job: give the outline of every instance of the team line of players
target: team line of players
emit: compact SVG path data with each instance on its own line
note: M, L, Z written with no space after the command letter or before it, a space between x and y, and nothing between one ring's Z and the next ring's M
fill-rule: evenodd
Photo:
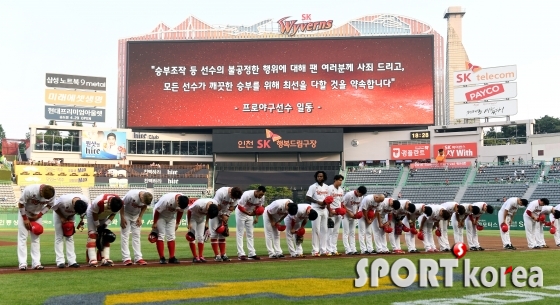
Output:
M463 242L463 230L467 233L467 242L471 251L484 250L479 244L477 231L484 229L479 223L481 214L493 214L493 207L483 202L468 204L447 202L440 205L414 204L409 200L395 200L380 194L368 194L364 186L345 193L341 185L344 177L336 174L332 185L325 184L326 173L318 170L315 174L316 183L310 186L305 198L312 204L297 204L289 199L277 199L264 208L266 187L243 192L237 187L223 187L217 190L214 198L198 199L189 206L189 199L181 193L169 193L162 196L154 206L152 231L147 239L155 244L162 264L179 262L175 255L175 235L186 209L188 228L187 238L195 263L207 262L203 255L205 243L209 238L216 261L229 261L226 251L226 239L229 235L228 218L235 212L237 253L238 260L259 260L254 247L254 225L262 218L269 258L284 258L280 243L280 232L285 231L290 257L304 257L302 244L307 222L312 221L312 256L338 256L338 239L341 223L343 230L343 243L346 255L386 253L402 253L400 236L404 234L408 252L417 254L415 236L422 241L426 252L451 251L446 228L451 221L455 243ZM42 216L52 208L55 231L55 245L56 263L59 268L80 267L76 260L73 237L76 228L83 229L83 218L87 219L88 238L86 246L88 266L112 266L113 262L110 258L110 244L114 238L108 242L101 240L103 247L99 250L100 236L104 236L107 227L119 212L121 220L121 252L124 265L146 265L140 246L142 217L154 197L146 190L131 190L121 199L117 194L101 194L91 202L82 194L65 194L55 200L54 187L47 185L36 184L25 187L19 202L18 243L19 270L27 270L27 236L31 237L32 269L43 269L40 259L39 236L42 232ZM509 227L519 206L527 206L523 216L529 249L547 247L544 241L543 226L548 225L555 230L560 216L560 210L550 206L546 197L532 202L517 197L506 200L498 213L498 221L501 225L501 235L504 248L515 250L509 238ZM560 232L554 232L555 243L560 246ZM355 230L358 226L359 253L356 247ZM75 227L74 218L77 213L81 218L80 223ZM436 247L433 236L435 230L440 248ZM129 243L131 238L134 257L130 256ZM169 261L164 254L165 241L168 249ZM392 249L387 249L387 235ZM66 247L66 261L64 257L63 243ZM245 238L248 252L243 249ZM549 222L544 218L549 214Z

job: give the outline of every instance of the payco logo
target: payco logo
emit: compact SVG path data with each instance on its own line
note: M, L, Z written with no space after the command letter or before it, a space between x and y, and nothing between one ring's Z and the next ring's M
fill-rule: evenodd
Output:
M379 287L379 279L388 276L394 285L401 288L411 287L417 280L419 288L440 287L437 275L441 269L443 273L443 287L449 288L454 286L453 275L454 269L459 267L459 261L466 253L466 246L461 243L452 247L456 259L418 259L418 269L412 260L404 258L399 259L390 265L387 260L380 258L373 260L370 266L368 258L360 259L356 266L357 277L354 281L354 287L359 288L365 286L368 280L368 274L367 269L369 264L369 273L370 287ZM483 267L471 267L470 259L464 259L463 268L463 287L483 287L487 288L498 287L505 288L509 278L510 283L517 288L523 288L527 286L532 288L543 287L543 281L544 275L541 267L532 267L528 270L523 267L500 267L499 270L491 266ZM401 276L401 270L405 271L406 277Z

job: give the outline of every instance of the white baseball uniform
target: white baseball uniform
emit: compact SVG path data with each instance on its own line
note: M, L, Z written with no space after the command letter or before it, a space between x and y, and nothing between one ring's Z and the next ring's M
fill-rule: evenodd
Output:
M177 200L178 197L184 195L181 193L167 193L160 197L153 210L154 221L157 225L158 235L158 241L162 241L167 240L167 242L176 240L175 230L175 226L180 223L184 210L179 207ZM157 212L157 220L156 217L156 210Z
M541 247L545 247L546 243L544 237L544 229L543 231L544 224L541 222L537 222L537 232L535 238L536 236L536 244ZM554 216L552 215L554 208L551 206L542 206L541 212L540 215L548 215L549 219L553 219Z
M74 217L76 213L74 209L73 199L77 198L89 204L89 199L82 194L77 193L75 194L65 194L56 199L52 209L53 209L53 223L55 231L55 239L54 244L56 260L56 265L65 264L64 251L63 253L64 243L66 246L66 254L68 265L76 264L76 258L74 241L73 236L65 237L63 233L61 217L55 211L61 212L65 220L74 221Z
M312 203L313 209L317 212L318 216L316 220L312 222L312 255L319 255L326 254L327 252L328 226L327 222L328 222L327 218L329 217L327 208L316 203ZM321 185L315 183L310 186L306 195L317 201L323 201L328 196L329 192L328 186L324 183Z
M451 248L448 237L448 231L449 221L445 220L441 219L443 220L440 220L440 226L441 236L437 238L440 246L440 250L444 251L444 250L448 249L450 250ZM453 216L455 213L455 207L459 205L459 203L455 202L446 202L441 204L444 208L446 210ZM455 229L454 232L455 234Z
M467 235L467 241L469 248L480 248L480 244L478 238L478 231L475 225L480 218L482 214L486 213L484 210L486 203L484 202L476 202L471 205L476 206L480 209L480 213L476 215L472 214L469 216L465 222Z
M358 228L359 236L360 250L361 254L369 253L374 252L373 243L373 230L372 228L375 221L375 215L373 221L370 225L366 223L366 215L368 211L376 211L379 204L374 199L374 194L364 196L359 208L364 214L362 218L358 220Z
M534 200L529 203L525 212L523 216L525 227L526 236L529 248L533 248L539 246L537 243L537 236L539 231L538 227L540 223L532 218L534 217L538 218L542 210L542 206L539 204L539 200Z
M417 227L416 222L423 213L424 204L415 204L416 209L414 213L409 213L407 212L405 217L402 222L404 223L402 224L410 229L411 229L410 221L411 222L413 222L415 227ZM415 251L417 250L416 246L415 235L410 232L405 232L404 234L408 252Z
M96 244L95 244L97 236L97 229L98 225L110 225L111 221L110 217L116 214L110 210L106 208L106 204L111 201L112 198L119 197L117 194L99 194L88 206L86 213L88 232L88 237L86 246L87 250L87 256L91 265L97 264ZM104 245L104 248L101 254L102 261L110 261L110 245ZM94 219L93 215L97 213L98 223L97 225Z
M40 236L34 234L25 227L23 219L24 214L27 218L45 214L54 205L54 198L48 199L41 197L40 192L41 184L33 184L25 187L19 200L19 204L23 205L23 210L21 207L18 216L18 259L20 267L27 267L27 238L29 234L31 237L31 248L32 268L34 268L41 265L40 240ZM35 221L42 225L42 218L40 217Z
M345 250L345 254L357 253L355 235L356 227L358 223L358 219L351 218L346 215L342 218L343 236L343 243ZM343 198L343 203L346 209L353 214L356 214L360 209L360 205L364 196L357 196L355 190L346 193Z
M338 215L330 216L330 217L334 222L334 228L328 228L329 234L327 241L327 252L333 253L333 254L338 252L337 244L338 240L339 233L343 216ZM333 184L328 187L329 191L329 195L333 197L333 201L330 206L330 209L334 212L335 209L343 206L342 202L344 195L344 189L341 187L336 188Z
M502 205L498 213L498 224L500 227L503 222L505 216L506 218L506 223L510 229L513 218L519 207L518 202L518 197L513 197L506 200ZM504 233L500 228L500 233L502 241L504 247L511 244L510 235L510 230Z
M256 252L254 246L254 238L253 234L254 230L254 217L246 214L239 210L242 208L248 213L253 213L258 206L263 206L265 202L265 198L264 194L261 199L255 196L255 190L250 190L244 192L237 205L237 209L235 210L236 216L236 232L237 252L239 257L245 256L243 241L243 238L246 233L247 243L248 257L256 256Z
M444 209L442 205L428 205L432 210L432 215L428 217L424 214L419 218L420 224L423 218L425 218L424 226L422 231L424 235L424 239L423 241L426 252L432 252L437 250L433 237L433 233L432 231L435 223L439 222L442 218L439 213Z
M387 245L387 240L386 233L383 228L378 227L380 226L377 214L383 222L387 221L392 222L392 213L393 209L390 203L391 198L385 198L384 201L379 204L376 211L376 216L373 221L372 226L374 237L374 242L376 246L378 252L389 252Z
M235 200L231 198L230 190L233 188L227 187L222 187L217 190L215 194L214 199L218 204L219 212L218 217L209 220L209 227L210 233L211 243L225 243L225 239L222 235L215 232L216 228L220 226L224 215L229 217L231 214L231 209L235 209L236 206L239 200Z
M202 198L195 201L192 205L187 208L191 216L191 225L194 231L195 237L195 241L202 245L204 242L204 235L205 231L206 219L208 212L208 203L211 202L214 204L219 205L214 199L208 198Z
M121 247L122 261L124 262L131 259L129 247L129 237L132 232L132 246L134 253L134 263L144 258L141 252L141 245L140 241L141 235L141 224L139 227L136 223L139 217L143 207L147 207L146 203L143 203L140 197L140 193L148 193L148 190L132 189L126 193L123 199L123 207L121 215L126 222L126 227L121 229Z
M458 215L458 213L453 212L451 218L451 222L453 229L454 237L454 241L457 245L457 243L462 243L464 242L463 233L465 224L465 220L473 213L469 211L471 204L463 203L464 204L460 204L465 207L465 214L461 215ZM464 226L460 227L459 226L459 222L462 221ZM443 235L443 230L442 233Z
M288 248L291 256L294 257L303 255L302 245L296 243L297 235L291 233L292 228L296 231L302 227L304 221L307 222L309 218L308 211L312 209L312 206L309 204L298 204L298 211L296 215L287 215L284 221L286 228L286 236Z
M554 217L554 212L552 212L549 217L551 224L552 225L556 227L557 229L556 233L554 235L555 244L558 246L560 246L560 231L559 224L560 226L560 221ZM560 210L560 206L557 206L552 209L556 210Z
M263 216L263 223L265 235L265 239L266 245L268 252L269 257L279 256L283 254L280 243L280 234L276 226L272 226L271 221L275 223L279 223L288 215L288 211L287 204L294 202L289 199L279 199L274 201L266 207ZM251 256L251 251L249 257L253 256L255 252L253 248Z
M397 223L400 222L404 224L403 220L408 213L405 207L407 203L412 204L410 200L404 199L399 199L400 204L400 208L392 211L393 216L392 217L392 221L390 221L390 225L393 231L392 233L388 234L389 238L389 242L391 245L393 251L397 250L401 250L401 244L400 235L397 235L396 228Z

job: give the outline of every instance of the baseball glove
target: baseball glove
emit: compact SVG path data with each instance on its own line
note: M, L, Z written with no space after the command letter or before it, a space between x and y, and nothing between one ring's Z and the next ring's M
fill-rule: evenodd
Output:
M333 219L329 218L328 219L328 224L327 222L328 228L334 228L334 224L335 226Z
M304 237L305 236L302 236L296 235L296 245L301 245L303 243Z
M228 237L229 235L229 227L227 223L224 224L225 229L223 233L221 235L224 237Z

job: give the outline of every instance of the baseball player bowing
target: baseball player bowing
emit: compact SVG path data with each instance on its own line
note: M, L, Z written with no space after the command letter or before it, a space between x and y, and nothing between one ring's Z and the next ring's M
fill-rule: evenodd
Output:
M392 221L389 222L393 232L389 233L389 241L392 247L393 253L402 254L405 252L401 248L401 244L400 235L402 234L404 225L403 221L408 213L415 213L416 207L410 200L402 200L401 198L399 208L392 210ZM396 206L395 202L392 203Z
M450 213L441 205L428 205L432 211L431 216L428 216L425 212L419 219L420 223L419 228L418 238L423 241L426 252L439 252L435 245L432 231L434 228L439 229L440 220L449 220L451 217Z
M504 249L513 250L517 250L512 244L510 238L509 232L509 228L519 207L528 205L528 200L516 197L513 197L506 200L502 205L498 213L498 222L500 225L501 230L500 231L502 241Z
M143 216L147 208L153 202L153 195L146 190L134 189L128 191L123 200L123 207L120 211L121 225L121 250L123 263L127 266L132 265L129 247L129 237L132 232L132 246L134 253L134 263L140 265L145 265L147 264L142 255L140 239L141 235L141 229Z
M313 221L317 218L318 214L312 207L310 204L299 204L295 205L296 212L293 216L293 208L291 204L288 205L288 214L284 221L286 225L286 238L289 251L292 258L304 258L305 256L303 253L302 244L305 233L305 227L308 221L308 220Z
M216 229L222 225L226 225L231 214L235 209L238 201L242 195L242 190L238 187L221 187L216 192L214 199L218 204L219 212L218 216L209 221L210 239L213 252L215 256L215 261L230 261L230 260L226 253L226 236L216 232Z
M316 181L317 182L310 186L306 195L306 200L312 204L313 209L317 212L318 216L317 220L312 222L312 255L317 256L326 255L327 253L328 225L327 226L329 216L327 206L328 204L324 202L325 198L328 196L329 192L328 186L324 182L327 178L326 172L322 171L317 171L314 176Z
M477 215L480 213L479 207L469 204L464 203L460 205L462 211L464 208L464 212L462 215L460 211L452 213L451 222L453 230L454 236L454 240L455 244L464 242L463 233L465 226L465 219L468 219L472 214Z
M559 210L555 210L555 207L548 205L547 206L543 206L540 214L537 229L538 227L538 231L536 235L536 243L539 247L544 248L549 248L545 241L544 234L544 230L543 228L545 225L549 227L554 227L553 223L557 218L554 217L554 213L557 213L557 216L560 216L560 211L560 207L558 207ZM546 216L549 216L549 222L546 221Z
M539 216L542 210L542 207L549 204L549 200L546 198L542 198L530 202L523 216L527 241L529 249L540 249L541 247L537 243L537 235L539 231Z
M204 252L204 236L205 232L208 228L209 220L217 217L219 212L218 203L213 199L203 198L195 201L188 209L187 217L188 221L189 234L194 234L194 239L189 239L189 244L193 257L193 263L205 263L206 261L203 254ZM198 250L197 254L197 248L194 243L197 242Z
M254 238L253 234L254 230L254 224L258 223L258 215L255 213L257 208L263 206L265 202L265 197L266 189L264 186L260 186L255 190L245 191L238 202L236 212L236 233L237 251L239 260L247 260L247 256L245 254L243 242L243 238L245 234L247 239L248 259L257 260L261 259L256 254L254 247Z
M489 205L484 202L476 202L471 205L476 206L479 208L480 212L476 214L472 213L468 218L469 219L466 223L467 239L468 246L471 251L484 251L484 248L481 247L478 238L478 230L482 230L484 228L479 223L481 215L485 213L489 214L493 214L493 207Z
M40 241L39 235L42 234L42 216L47 213L54 203L55 190L52 186L44 184L33 184L25 187L21 194L18 204L19 211L18 218L18 252L19 270L23 271L27 269L27 240L29 233L31 237L31 248L32 269L43 270L44 268L41 264Z
M335 175L333 184L328 187L329 195L333 197L333 201L328 207L329 213L329 217L334 224L333 228L328 228L327 249L327 255L340 255L337 249L338 236L340 231L341 223L343 216L336 212L341 210L340 209L344 207L342 203L344 192L343 188L341 186L344 179L343 175Z
M416 247L415 239L415 235L418 233L416 227L416 222L420 216L425 214L429 218L432 214L432 208L424 204L415 204L415 208L414 212L407 212L405 217L402 222L403 222L403 226L408 229L404 229L405 233L405 241L407 245L407 249L409 253L419 253Z
M57 268L66 268L63 247L63 242L66 247L66 256L69 267L76 268L81 267L76 261L75 246L73 236L75 232L75 225L74 218L76 214L80 216L82 221L86 213L89 201L83 194L75 193L77 194L65 194L56 199L53 208L53 223L55 230L55 239L54 244Z
M448 234L449 220L441 220L439 225L440 231L440 236L438 236L438 239L441 251L448 252L452 249L449 243ZM464 215L465 211L465 207L456 202L446 202L441 204L452 216L456 214L460 216Z
M555 243L557 247L560 247L560 231L558 228L560 224L559 222L560 216L560 206L556 206L553 208L554 210L550 215L550 219L551 225L550 223L551 230L553 226L555 229L553 233L552 231L554 237Z
M176 239L176 232L180 224L184 211L188 206L189 202L189 198L181 193L167 193L162 196L155 205L153 211L153 222L152 229L157 229L158 235L156 246L158 254L160 258L160 264L168 264L164 254L164 241L166 239L169 253L169 263L180 264L179 260L175 257Z
M372 226L374 237L374 241L377 249L377 253L383 254L387 254L391 253L387 247L387 242L386 233L391 233L393 232L390 225L393 216L392 212L395 210L400 208L400 202L391 198L386 198L377 206L376 216L373 222Z
M377 252L373 248L373 233L372 224L376 215L375 216L375 212L380 203L384 201L385 199L384 195L380 194L372 194L370 195L364 196L360 205L360 210L363 216L358 220L358 227L360 248L361 254L376 254Z
M350 191L345 194L343 198L343 205L346 209L346 215L342 218L343 234L343 243L346 255L358 255L356 248L355 232L358 221L363 215L360 211L360 205L364 196L367 194L367 190L365 186L359 186L356 190Z
M103 245L103 251L98 256L96 253L96 243L97 239L102 237L103 232L112 221L117 213L120 211L123 205L122 199L117 194L101 194L95 198L91 204L89 204L86 213L88 230L87 251L88 266L97 267L99 257L101 260L101 265L106 266L113 266L113 262L110 258L110 244L108 243Z
M297 204L293 203L293 201L289 199L279 199L274 201L266 207L263 216L263 223L265 234L265 240L269 258L277 259L278 258L284 258L280 243L280 235L279 231L283 231L287 228L280 225L286 216L291 215L296 215L297 211Z

